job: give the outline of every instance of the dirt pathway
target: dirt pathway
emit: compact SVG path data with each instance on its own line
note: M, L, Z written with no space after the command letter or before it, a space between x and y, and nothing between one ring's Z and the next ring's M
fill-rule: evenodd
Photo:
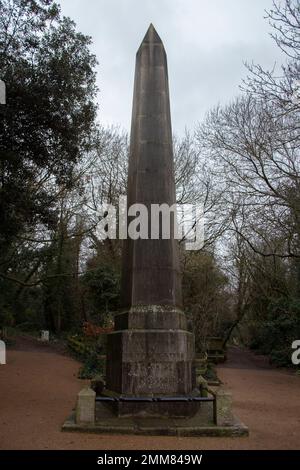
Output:
M228 363L219 368L219 376L233 393L235 413L250 427L250 436L241 438L182 438L170 437L114 436L67 433L60 432L60 426L74 405L77 392L82 388L84 382L77 379L79 363L47 346L23 339L18 341L13 349L8 350L7 365L0 367L0 449L96 449L100 450L123 449L229 449L300 449L300 377L285 371L271 369L263 358L257 357L246 351L235 348L230 352Z

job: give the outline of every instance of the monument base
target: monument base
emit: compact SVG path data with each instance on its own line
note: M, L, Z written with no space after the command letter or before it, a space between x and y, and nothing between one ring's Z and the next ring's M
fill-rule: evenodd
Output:
M115 416L120 418L129 417L158 418L185 418L194 416L198 411L201 405L201 402L185 401L163 401L146 402L144 401L135 401L134 399L131 401L119 401L104 403L112 411ZM116 397L119 395L104 389L101 395L108 397Z
M209 393L215 398L213 400L191 403L187 405L194 405L197 409L193 416L185 417L168 416L168 414L186 414L187 408L175 411L174 407L179 407L188 403L180 403L156 402L151 405L160 405L157 409L159 416L155 417L155 409L150 410L153 416L141 415L151 403L138 403L139 409L133 409L134 403L122 403L122 405L132 405L128 408L121 408L122 416L117 416L116 411L110 406L111 402L98 401L93 390L89 388L83 389L78 395L76 408L65 422L62 428L63 431L72 431L98 433L131 434L140 435L161 435L184 436L247 436L249 432L247 427L232 414L232 395L222 387L209 389ZM169 410L168 405L174 405ZM131 414L126 415L127 411Z
M107 335L106 385L108 389L126 396L151 396L160 395L173 396L190 394L195 387L194 354L194 335L186 329L186 318L183 312L177 309L152 305L144 307L140 306L115 316L115 331Z
M187 436L229 437L234 437L249 436L248 428L233 415L229 424L215 424L213 420L213 412L211 403L202 404L197 413L191 418L154 418L128 417L118 418L108 407L102 403L96 403L96 418L94 423L87 424L77 423L75 410L63 425L62 430L66 432L83 432L101 434L119 434L142 435L150 435L157 436L161 435L182 437Z

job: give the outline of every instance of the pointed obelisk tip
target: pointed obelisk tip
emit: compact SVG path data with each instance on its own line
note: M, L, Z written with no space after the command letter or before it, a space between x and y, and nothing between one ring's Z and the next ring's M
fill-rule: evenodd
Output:
M143 43L158 43L156 42L162 43L161 39L152 23L150 23L150 25L142 42Z

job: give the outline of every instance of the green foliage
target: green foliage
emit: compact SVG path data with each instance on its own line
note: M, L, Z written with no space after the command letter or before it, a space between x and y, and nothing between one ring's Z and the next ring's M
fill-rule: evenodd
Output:
M205 372L203 375L203 378L204 376L205 380L210 381L219 382L219 378L218 378L215 366L213 364L209 363Z
M103 343L101 339L100 340L92 341L84 337L77 335L74 336L69 336L67 342L68 346L73 354L76 358L83 362L83 364L78 373L78 377L82 379L91 379L97 375L105 375L105 357L103 354Z
M102 376L105 375L105 362L104 358L99 356L95 350L92 350L89 355L85 358L83 365L80 369L78 375L79 379L91 379L98 375Z
M89 312L89 316L97 319L99 324L103 324L111 311L113 311L117 309L119 305L120 287L120 275L113 266L104 265L100 265L89 271L83 276L83 283L87 290L86 293L89 303L90 308Z
M90 343L85 342L83 337L78 335L72 335L74 336L70 336L67 338L67 342L68 346L75 355L77 358L84 359L90 354L92 348Z
M66 186L72 184L72 173L74 165L89 147L96 110L93 100L96 90L94 69L96 62L95 57L89 52L90 38L76 32L74 23L69 19L60 17L57 5L52 0L26 1L14 0L1 0L0 5L1 14L0 29L0 74L7 86L7 105L1 106L0 133L1 180L0 199L0 218L2 227L0 241L1 255L8 254L3 248L8 249L23 230L27 230L39 223L51 228L55 222L56 210L55 203L56 183Z
M22 311L22 315L18 315L18 327L22 329L22 331L26 331L39 330L43 329L44 325L43 316L38 309L34 308L34 305L30 306L32 307L27 307Z
M94 101L96 92L95 57L90 51L91 38L76 31L75 23L68 18L61 17L59 6L52 0L0 0L0 77L6 83L7 95L6 105L0 107L0 226L0 312L14 312L12 319L0 313L3 322L27 324L37 328L46 326L57 331L72 327L76 317L77 294L74 290L74 277L62 277L70 273L72 265L71 247L65 240L60 244L62 237L57 237L62 225L59 221L61 198L57 196L74 187L74 168L92 147L95 126L96 106ZM36 273L41 277L49 276L43 287L30 285ZM52 245L42 244L37 240L50 238L54 233Z
M59 332L63 330L69 330L80 323L80 319L78 310L79 296L79 287L77 273L77 255L76 242L69 235L66 225L61 221L57 229L53 242L50 246L48 259L44 266L44 272L45 280L43 284L43 306L45 314L45 318L48 328Z
M279 366L292 366L291 357L293 351L291 347L293 341L300 338L300 299L296 298L281 298L270 301L266 318L251 324L251 330L252 336L251 347L260 351L261 353L269 355L271 362Z
M4 306L0 308L0 328L1 328L5 326L9 326L13 325L14 321L14 317L13 312L6 306Z
M213 253L202 251L197 252L185 252L183 276L183 294L185 309L192 319L195 335L197 351L206 351L206 337L216 335L224 335L226 320L230 312L229 296L226 288L228 284L228 280L218 265Z

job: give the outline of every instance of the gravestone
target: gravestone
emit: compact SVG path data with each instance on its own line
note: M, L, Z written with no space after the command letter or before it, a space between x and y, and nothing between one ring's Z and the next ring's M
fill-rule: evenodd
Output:
M115 331L107 336L107 363L106 386L109 391L131 397L138 396L182 396L190 394L195 386L193 374L194 344L193 334L188 331L186 318L182 308L181 278L178 243L173 232L175 222L173 218L170 239L162 239L160 228L159 239L125 239L123 248L122 301L124 311L115 317ZM133 103L127 194L128 208L136 203L144 204L150 213L151 204L167 204L171 206L176 202L175 190L167 60L166 54L162 41L151 23L136 56L136 62ZM119 407L119 414L128 414L138 412L138 404L128 404ZM178 404L172 405L166 403L162 408L162 414L168 407L167 414L177 414ZM151 220L148 227L151 234ZM185 415L185 409L179 413Z
M5 365L6 363L6 346L4 341L0 340L0 363L1 365Z
M49 342L49 331L47 330L41 330L41 341L44 342Z

